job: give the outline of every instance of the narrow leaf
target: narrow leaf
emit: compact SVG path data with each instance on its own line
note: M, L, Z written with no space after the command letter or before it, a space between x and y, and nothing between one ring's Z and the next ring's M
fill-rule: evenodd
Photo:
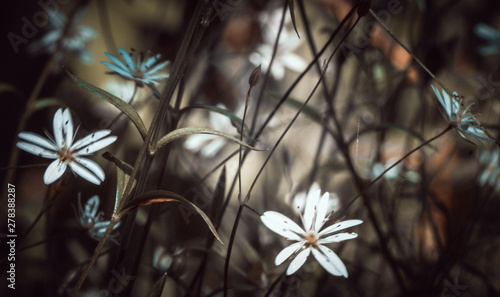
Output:
M297 29L295 17L294 8L294 0L288 0L287 2L290 10L290 14L292 22L293 25L296 33L299 39L300 39L300 36Z
M182 203L193 209L195 211L202 217L211 231L220 243L225 246L222 240L218 234L215 227L210 219L201 209L191 202L185 198L173 192L161 190L155 190L143 194L139 196L125 205L120 213L121 217L136 208L156 203L171 202L177 202Z
M109 152L105 152L102 156L108 160L114 163L117 170L117 184L115 205L113 213L115 213L119 203L125 198L127 198L129 193L125 194L124 192L130 179L130 176L133 170L133 167L117 158ZM136 180L134 180L133 184L130 190L131 192L136 185Z
M226 176L226 167L224 166L222 170L214 192L211 204L210 217L217 227L220 223L220 219L223 206L223 201L225 196Z
M167 277L167 273L164 273L162 277L160 279L155 285L153 289L149 295L147 296L150 297L161 297L163 290Z
M54 98L44 98L36 101L32 104L33 109L31 110L39 110L45 108L54 106L57 107L68 107L59 100Z
M130 105L121 99L93 85L89 83L79 79L66 69L65 69L67 74L71 79L75 83L82 88L107 101L116 107L126 115L134 124L137 128L143 139L145 139L147 132L146 128L144 123L135 109Z
M154 149L152 149L152 153L155 153L159 149L171 142L175 140L189 135L196 134L210 134L224 137L232 141L245 147L250 149L259 150L249 145L230 135L208 128L185 127L187 128L181 128L173 131L162 137L157 143Z

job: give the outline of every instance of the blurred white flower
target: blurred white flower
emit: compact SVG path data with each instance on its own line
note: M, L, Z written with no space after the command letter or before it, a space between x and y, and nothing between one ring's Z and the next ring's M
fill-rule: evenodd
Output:
M85 204L83 207L79 196L78 198L78 211L79 215L80 223L85 229L88 229L90 236L98 240L102 239L103 236L110 222L108 221L103 221L103 211L97 213L100 202L98 195L93 195ZM113 228L113 230L119 227L120 223L119 221Z
M496 147L492 152L484 151L481 153L479 161L482 165L482 171L479 176L479 184L482 186L486 186L487 184L495 190L493 191L500 191L500 166L499 162L500 156L500 150Z
M483 23L476 25L474 29L476 35L484 39L488 44L480 47L479 52L484 55L488 55L493 54L500 52L500 32L489 26Z
M338 242L350 239L356 238L358 234L352 233L342 233L332 234L338 231L361 224L362 220L349 220L333 224L321 230L323 226L329 217L327 211L329 196L328 191L320 198L321 191L318 190L308 196L303 218L301 217L304 229L283 214L273 211L267 211L261 216L261 220L266 227L288 240L297 241L282 250L277 256L274 264L279 265L295 254L296 256L291 262L286 272L287 276L295 273L305 262L311 253L321 265L332 275L348 277L347 269L341 259L330 249L323 244Z
M279 80L283 79L286 68L299 72L304 70L308 65L302 57L293 52L298 48L302 41L297 36L293 29L290 17L287 14L278 44L276 55L272 66L271 73L275 79ZM261 65L263 73L268 71L279 27L282 15L282 9L276 9L270 13L266 12L260 15L259 19L262 24L262 31L263 43L258 45L255 51L250 54L249 58L250 62L256 66Z
M455 91L451 98L443 88L442 93L442 97L438 90L438 89L431 85L440 103L446 111L448 119L447 119L450 123L464 139L468 138L462 133L466 133L484 145L483 141L494 142L485 133L479 122L475 117L475 115L470 113L470 108L474 103L469 104L465 109L461 99L460 101L458 95Z
M170 74L155 74L167 65L169 61L160 62L161 56L160 54L152 55L148 52L146 55L140 54L136 64L132 58L133 53L129 54L124 49L119 47L118 50L125 63L118 58L111 54L106 52L105 55L110 59L112 63L105 61L101 61L101 63L114 72L126 79L133 80L140 86L144 84L151 85L159 85L158 79L168 78Z
M315 194L320 188L318 183L314 182L306 194L306 192L300 192L295 195L292 202L295 211L300 214L303 213L305 207L309 197ZM341 205L340 199L337 195L333 193L334 194L330 194L330 200L329 198L326 212L329 213L337 211L340 209Z
M185 148L193 153L201 153L202 156L206 158L212 158L221 150L228 141L225 137L221 137L216 135L200 134L194 134L196 135L189 136L184 143ZM211 111L209 114L209 123L211 128L220 132L228 134L236 137L237 133L235 128L228 117L218 112ZM221 109L227 109L224 104L218 103L217 107ZM243 112L240 109L238 113Z
M68 30L68 34L63 41L62 46L63 50L76 53L81 61L88 64L93 61L93 57L90 51L88 51L86 47L89 40L93 39L96 35L96 31L91 28L84 26L79 26L75 25L81 20L83 13L79 12L75 18L74 22ZM28 47L28 51L34 53L53 53L56 49L56 45L62 34L66 21L66 16L56 10L52 10L49 14L49 23L47 27L48 29L45 35L35 42L34 42Z
M44 175L44 184L50 184L60 178L69 166L74 173L95 184L99 185L105 178L104 172L98 164L88 159L81 157L90 155L116 141L116 136L107 136L112 132L109 130L102 130L94 132L87 136L73 143L75 135L74 136L73 125L71 114L68 108L64 110L60 107L55 114L53 120L54 138L47 133L47 139L37 134L30 132L22 132L17 136L24 141L17 142L17 147L27 152L44 158L55 159L47 168Z

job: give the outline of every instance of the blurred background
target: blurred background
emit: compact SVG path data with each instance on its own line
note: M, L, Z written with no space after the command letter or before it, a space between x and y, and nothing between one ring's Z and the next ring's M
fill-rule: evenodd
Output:
M226 245L234 226L240 199L253 192L240 218L229 267L229 296L499 296L500 287L500 217L500 180L499 149L494 142L481 143L470 137L464 139L454 129L407 157L371 186L371 182L408 152L447 128L447 117L430 86L441 87L370 14L362 17L347 37L343 38L357 19L356 1L334 0L265 1L261 0L212 0L207 2L194 32L203 32L176 93L161 131L165 134L173 127L209 127L239 138L238 121L242 119L248 92L247 131L242 139L262 151L250 151L241 169L241 194L236 180L239 166L236 144L219 137L196 134L173 142L153 159L143 190L168 190L186 197L209 216ZM0 72L2 151L0 158L2 182L16 184L16 230L18 237L15 292L6 287L7 247L0 237L1 296L68 296L98 242L80 222L79 204L98 194L104 220L110 220L116 196L116 169L99 151L93 158L106 172L106 181L98 187L69 172L49 188L42 180L49 161L16 149L19 131L53 134L52 116L59 107L70 107L78 139L99 129L110 129L119 140L105 149L133 167L143 143L138 132L118 109L72 82L64 70L132 104L148 128L167 84L189 24L200 1L151 0L33 1L2 1L1 6L3 68ZM227 249L217 242L200 216L182 204L168 203L140 208L114 231L78 296L223 296L224 270ZM449 91L458 93L483 126L497 140L500 122L500 5L495 1L371 1L370 7L400 41L412 51ZM278 211L299 222L305 195L314 184L330 195L331 220L361 219L365 223L347 231L359 234L357 239L329 245L347 265L349 278L331 276L311 257L295 275L284 277L287 263L276 267L273 259L289 242L264 227L258 216L267 210ZM99 62L111 60L105 52L120 58L118 48L123 48L134 60L160 53L162 61L171 61L159 73L171 73L152 89L121 77ZM309 96L310 100L265 164L266 157ZM62 48L54 51L68 15L72 24ZM262 73L258 84L249 91L249 75L261 64ZM338 47L317 89L321 68ZM6 218L6 194L2 194L1 219ZM211 110L208 105L228 110L232 117ZM353 8L354 12L344 27L335 31ZM43 10L47 6L58 8L59 14ZM0 235L7 233L3 222Z

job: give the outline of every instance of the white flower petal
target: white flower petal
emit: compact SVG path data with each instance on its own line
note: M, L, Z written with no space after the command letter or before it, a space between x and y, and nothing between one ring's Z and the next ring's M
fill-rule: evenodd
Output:
M329 193L327 192L323 194L323 195L319 201L319 202L316 208L317 208L316 215L316 219L314 227L314 230L320 230L326 221L325 219L327 214L328 209L329 197Z
M16 143L16 145L18 148L23 150L29 153L42 157L52 159L57 159L58 157L57 153L51 150L48 150L33 144L21 141Z
M277 266L281 264L286 260L293 254L299 250L304 244L304 241L300 241L302 242L297 242L290 245L282 250L277 256L275 260L275 265Z
M290 275L296 272L305 262L310 254L311 250L310 248L306 248L306 249L298 254L290 264L286 272L286 275Z
M354 226L361 224L363 221L355 219L351 220L349 220L336 223L326 228L320 232L319 232L318 236L321 237L337 231L338 231Z
M62 148L64 145L64 139L65 141L63 130L63 120L64 122L63 115L63 109L59 108L56 112L54 116L53 123L54 136L56 144L58 148Z
M103 139L99 139L102 137L97 133L102 131L97 131L99 132L93 133L82 139L82 144L78 146L82 148L75 152L73 152L80 156L92 154L93 153L108 146L116 141L117 137L118 136L110 136Z
M276 233L288 239L295 240L299 240L303 239L297 234L303 235L305 232L293 221L287 217L280 213L273 211L267 211L261 216L261 220L267 228Z
M283 66L284 65L288 68L297 72L300 72L304 70L307 66L306 62L300 56L293 53L285 53L281 58Z
M72 170L78 175L92 183L99 185L105 179L104 172L98 164L88 159L75 157L75 162L72 162L69 164Z
M98 130L100 131L96 131L77 141L74 144L71 148L72 151L76 151L103 138L107 136L111 133L111 130Z
M216 137L217 136L206 134L194 134L196 135L189 136L185 142L184 143L184 147L189 150L197 152L201 150L203 146L207 145L209 142L213 141Z
M318 240L319 245L320 244L323 244L337 242L343 241L355 238L358 236L356 233L338 233Z
M333 251L326 247L322 245L318 245L319 251L313 248L313 254L316 259L321 266L327 270L330 274L338 276L342 275L347 279L348 275L347 269L342 261Z
M63 113L62 121L62 128L65 145L66 147L70 147L72 145L73 139L73 124L71 114L69 108L66 108Z
M321 191L317 190L307 197L306 205L304 214L303 219L304 217L304 227L306 231L307 231L311 230L312 224L316 214L318 203L320 197Z
M19 138L27 141L42 147L51 150L56 151L59 149L58 148L54 143L39 135L31 132L20 132L18 136Z
M66 171L67 165L65 162L61 162L58 158L57 160L53 161L47 168L44 174L44 183L48 185L52 183L61 177L64 173Z

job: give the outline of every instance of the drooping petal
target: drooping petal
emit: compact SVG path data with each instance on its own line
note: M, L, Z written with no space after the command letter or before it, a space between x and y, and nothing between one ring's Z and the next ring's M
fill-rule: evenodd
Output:
M20 132L18 136L19 138L27 141L47 149L51 150L56 151L59 149L54 143L39 135L31 132Z
M316 259L321 266L331 274L337 276L343 275L346 279L348 275L347 269L342 261L333 251L326 247L322 245L317 245L319 250L313 248L313 254Z
M104 180L105 176L103 171L98 164L88 159L75 157L75 162L72 162L69 164L72 170L78 175L92 183L98 185Z
M323 244L337 242L343 241L355 238L358 236L356 233L338 233L319 240L318 241L319 244Z
M348 220L336 223L326 228L320 232L319 232L318 236L321 237L325 236L331 233L335 232L354 226L361 224L364 221L360 220L354 219L352 220Z
M95 218L97 214L98 208L100 203L99 196L95 195L94 195L86 202L85 206L85 210L84 215L90 218Z
M58 158L57 160L53 161L47 168L44 174L44 183L48 185L52 183L58 179L63 175L67 168L67 164L65 162L61 162Z
M451 105L448 94L443 90L443 96L445 96L445 98L442 97L438 89L432 85L431 86L438 100L445 110L449 120L451 117Z
M53 159L57 159L58 157L57 153L51 150L49 150L27 142L20 141L16 143L17 147L29 153L45 158Z
M146 59L142 64L140 68L140 70L144 73L145 73L156 63L160 60L161 56L161 54L156 54Z
M64 122L63 115L63 109L59 108L56 112L54 116L53 123L54 136L56 144L58 148L62 148L64 144L64 140L65 140L63 132L63 120Z
M275 265L277 266L281 264L286 260L292 255L296 252L304 245L304 241L300 241L292 244L282 250L277 256L275 260Z
M314 192L313 191L312 195L308 195L305 208L304 217L303 215L304 221L304 227L306 231L309 231L311 228L317 212L317 207L321 192L322 191L318 190Z
M306 232L301 228L292 220L280 213L273 211L267 211L261 216L261 220L267 228L276 233L288 239L295 240L299 240L303 239L297 234L303 234Z
M305 262L310 254L311 250L310 248L306 248L306 249L299 253L290 264L286 272L286 275L290 275L296 272Z

